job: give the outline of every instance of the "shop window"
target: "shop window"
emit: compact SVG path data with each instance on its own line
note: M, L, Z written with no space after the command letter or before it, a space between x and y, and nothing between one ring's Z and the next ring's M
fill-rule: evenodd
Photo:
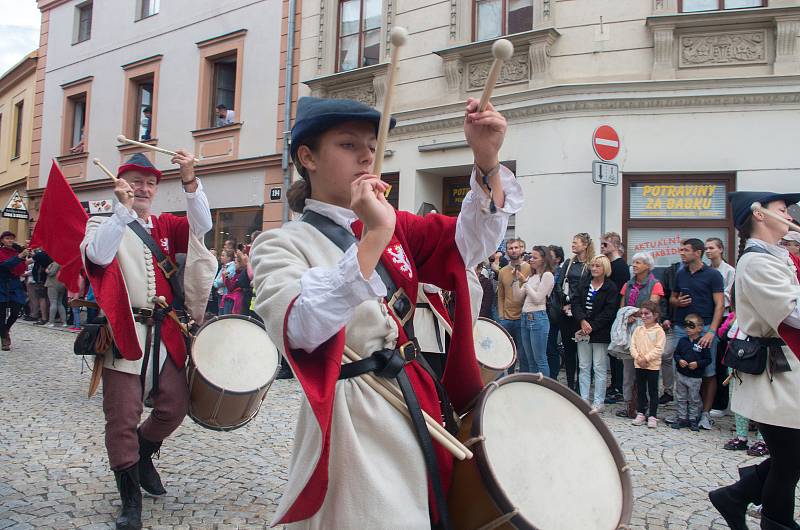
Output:
M443 195L442 204L442 214L450 216L457 216L460 212L463 201L470 189L470 176L465 176L445 177L442 182Z
M212 230L206 234L205 239L206 245L219 251L226 240L232 240L238 245L246 246L252 244L251 235L254 231L263 229L263 208L257 207L250 208L222 209L212 210Z
M24 101L18 101L15 106L14 141L12 151L12 159L18 158L21 154L23 126L23 119Z
M665 267L679 260L679 249L682 241L691 238L705 240L711 237L718 237L724 242L728 261L735 257L734 246L734 233L728 204L726 198L728 192L735 190L734 175L677 175L671 176L623 175L623 240L627 243L626 254L630 259L636 253L643 252L651 254L657 267Z
M681 12L696 12L720 10L765 7L767 0L681 0Z
M137 21L154 15L159 12L159 0L137 0Z
M341 0L339 4L337 71L346 71L361 67L377 64L380 60L381 22L381 12L382 4L381 0Z
M473 15L475 40L480 41L531 30L533 26L533 0L475 0Z
M381 179L392 187L387 198L387 200L395 209L399 209L399 173L394 173L392 174L385 174L381 176Z
M93 5L91 1L78 4L75 9L75 23L73 39L73 45L91 39L92 19Z

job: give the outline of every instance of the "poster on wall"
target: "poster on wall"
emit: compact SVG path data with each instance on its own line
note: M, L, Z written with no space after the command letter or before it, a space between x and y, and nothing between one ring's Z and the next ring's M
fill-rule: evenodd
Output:
M3 210L1 217L17 219L29 219L28 211L21 196L18 191L15 190L12 195L9 201Z
M724 242L728 241L728 230L724 228L660 228L654 229L646 228L632 228L628 230L627 252L626 259L630 262L635 254L642 252L650 254L654 259L656 267L666 267L675 262L680 261L680 251L681 242L694 237L703 241L711 237L718 237Z
M726 185L722 182L676 183L672 184L650 183L635 183L630 186L630 219L725 219L727 210L726 193Z

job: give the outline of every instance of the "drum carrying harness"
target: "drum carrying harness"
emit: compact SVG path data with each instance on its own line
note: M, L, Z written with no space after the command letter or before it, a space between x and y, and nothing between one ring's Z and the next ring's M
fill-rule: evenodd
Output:
M178 275L179 268L172 258L166 255L147 230L135 219L127 225L151 252L156 259L157 264L168 281L172 290L173 300L171 304L165 307L159 307L156 303L154 308L132 308L134 320L147 326L147 334L140 379L143 394L146 387L145 380L149 361L152 352L153 381L151 395L157 393L159 386L161 342L161 328L165 319L172 312L186 324L189 320L188 315L185 310L183 287ZM187 344L187 352L189 348L188 337L184 337Z
M438 377L423 356L414 334L413 325L414 304L403 291L397 287L383 263L379 260L374 269L387 288L386 300L391 310L395 312L409 340L408 342L394 349L384 349L374 352L371 356L358 361L342 365L339 379L348 379L371 371L377 376L396 380L400 388L422 451L442 528L448 529L452 528L432 439L426 425L420 405L405 369L405 365L416 360L429 374L436 387L447 429L453 434L457 429L452 406ZM327 217L306 209L300 220L306 222L318 230L344 252L358 242L353 234Z

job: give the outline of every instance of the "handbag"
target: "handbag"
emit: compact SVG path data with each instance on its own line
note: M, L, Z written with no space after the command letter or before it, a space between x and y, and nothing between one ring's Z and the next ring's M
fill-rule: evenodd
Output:
M110 326L105 317L99 317L94 319L91 323L86 323L83 328L77 336L74 343L73 349L75 354L83 356L103 355L110 349L114 350L115 357L119 355L118 351L113 341L113 335Z
M758 338L752 338L748 337L747 339L733 339L729 342L728 349L723 359L723 364L735 371L753 375L760 375L765 371L768 357L768 347Z

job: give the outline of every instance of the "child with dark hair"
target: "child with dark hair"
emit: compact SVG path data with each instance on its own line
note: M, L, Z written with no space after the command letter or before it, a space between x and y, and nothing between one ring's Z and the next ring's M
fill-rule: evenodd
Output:
M658 322L660 314L659 306L655 302L647 301L640 307L640 314L643 324L633 332L630 343L630 350L636 370L637 400L637 414L632 423L636 426L640 426L646 423L649 428L657 428L658 389L659 373L666 337L665 333ZM648 412L647 417L644 412Z
M686 316L683 323L687 332L687 337L682 337L679 341L674 354L674 359L677 370L676 379L676 420L672 425L673 430L689 426L692 431L699 431L699 417L702 411L702 400L700 396L700 389L702 382L703 369L711 363L711 357L710 348L702 346L699 342L703 327L703 320L700 315L693 313Z

